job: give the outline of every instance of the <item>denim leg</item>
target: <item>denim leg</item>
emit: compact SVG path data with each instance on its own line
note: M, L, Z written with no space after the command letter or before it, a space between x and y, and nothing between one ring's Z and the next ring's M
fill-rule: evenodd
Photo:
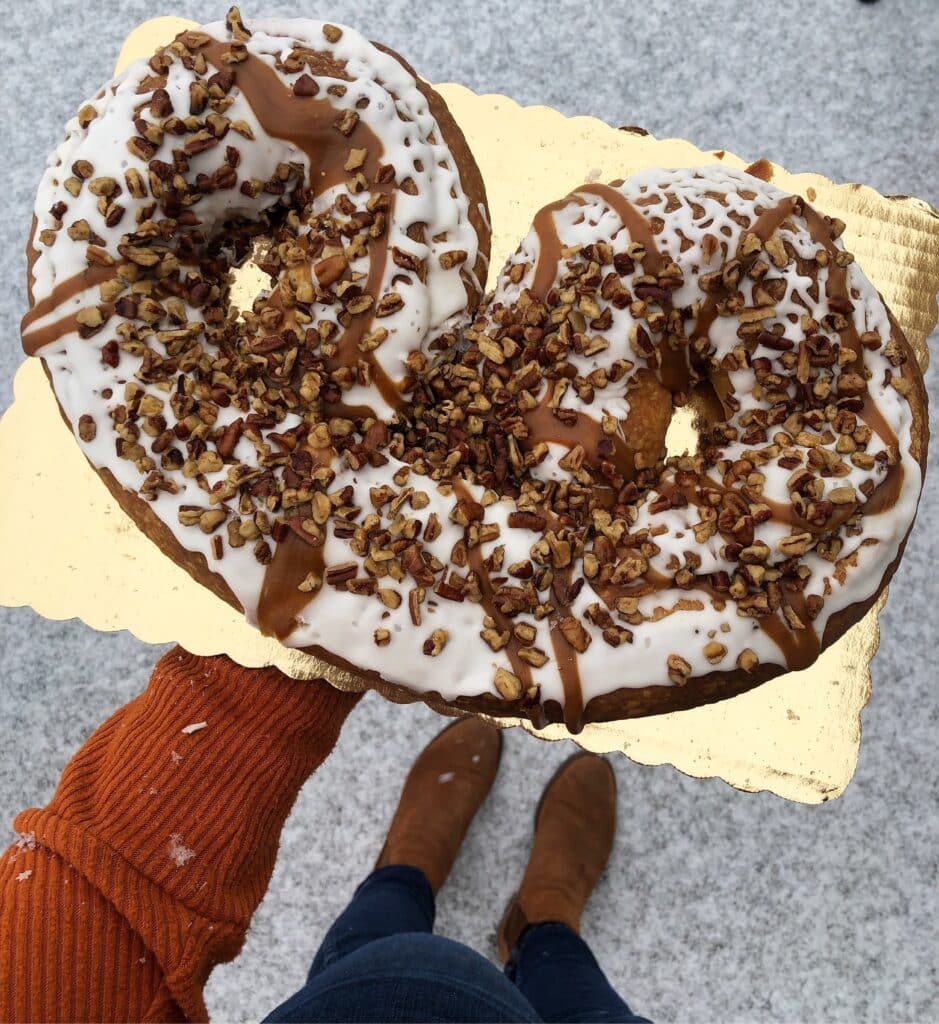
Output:
M559 923L541 923L527 928L514 949L506 968L506 974L515 984L545 1022L570 1022L576 1024L591 1022L622 1022L626 1024L650 1024L645 1018L635 1015L610 985L585 941L567 926Z
M349 904L328 930L315 957L308 976L310 980L327 967L363 946L378 939L401 933L432 932L435 916L435 898L427 878L419 868L405 865L391 865L374 870L359 886Z
M468 947L439 936L413 932L372 939L310 976L306 986L275 1010L266 1020L280 1024L293 1024L343 1021L352 1023L381 1021L396 1024L407 1022L537 1022L541 1020L528 1000L496 967Z

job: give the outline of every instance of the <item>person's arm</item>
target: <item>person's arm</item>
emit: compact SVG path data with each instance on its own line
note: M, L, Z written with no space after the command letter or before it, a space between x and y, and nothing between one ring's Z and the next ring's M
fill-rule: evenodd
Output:
M236 956L272 873L283 824L306 777L331 753L343 722L359 695L341 693L324 682L295 682L275 669L243 669L225 657L196 657L177 647L158 662L146 690L99 727L67 765L51 803L45 808L23 811L14 823L21 838L0 857L0 1019L22 1021L205 1020L202 989L213 966Z

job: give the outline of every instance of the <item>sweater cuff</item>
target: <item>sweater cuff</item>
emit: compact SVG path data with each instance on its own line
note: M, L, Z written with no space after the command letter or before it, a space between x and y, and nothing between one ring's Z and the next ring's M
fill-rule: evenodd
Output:
M245 669L225 657L196 657L177 647L159 660L144 693L116 713L95 732L67 766L44 820L68 825L68 832L111 852L160 890L204 919L245 927L266 889L274 865L281 828L302 784L333 748L346 715L362 695L339 692L323 681L294 681L275 668Z

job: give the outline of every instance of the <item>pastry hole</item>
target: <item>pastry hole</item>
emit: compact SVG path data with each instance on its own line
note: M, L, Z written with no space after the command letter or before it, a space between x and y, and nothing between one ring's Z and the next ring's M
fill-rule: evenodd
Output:
M695 412L690 404L675 408L665 437L666 453L669 458L695 452L697 449L699 437Z
M240 312L251 311L255 301L263 292L269 292L271 287L271 277L259 266L258 261L263 258L270 244L270 240L259 236L253 240L249 253L240 266L231 268L231 285L229 295L229 305Z
M665 436L666 456L671 457L697 452L702 432L725 420L726 416L718 394L713 384L709 381L704 381L693 388L687 402L683 405L674 407L672 417Z

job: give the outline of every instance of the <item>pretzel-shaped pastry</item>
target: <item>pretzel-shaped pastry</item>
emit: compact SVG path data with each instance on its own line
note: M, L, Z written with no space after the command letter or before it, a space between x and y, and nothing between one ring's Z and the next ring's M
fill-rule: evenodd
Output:
M304 20L245 23L233 8L226 23L188 32L105 87L71 122L41 184L30 254L31 309L22 326L26 350L42 357L62 410L90 461L131 516L168 554L270 635L355 670L389 695L582 727L585 721L655 713L727 697L788 669L805 667L869 607L895 569L916 510L926 449L925 391L907 343L877 293L838 240L843 226L758 177L718 167L644 171L625 182L586 185L542 210L480 309L490 241L485 192L473 156L439 96L397 56L346 28ZM230 272L252 253L272 283L243 314L229 302ZM697 452L666 458L665 436L675 407L692 406L700 434Z

